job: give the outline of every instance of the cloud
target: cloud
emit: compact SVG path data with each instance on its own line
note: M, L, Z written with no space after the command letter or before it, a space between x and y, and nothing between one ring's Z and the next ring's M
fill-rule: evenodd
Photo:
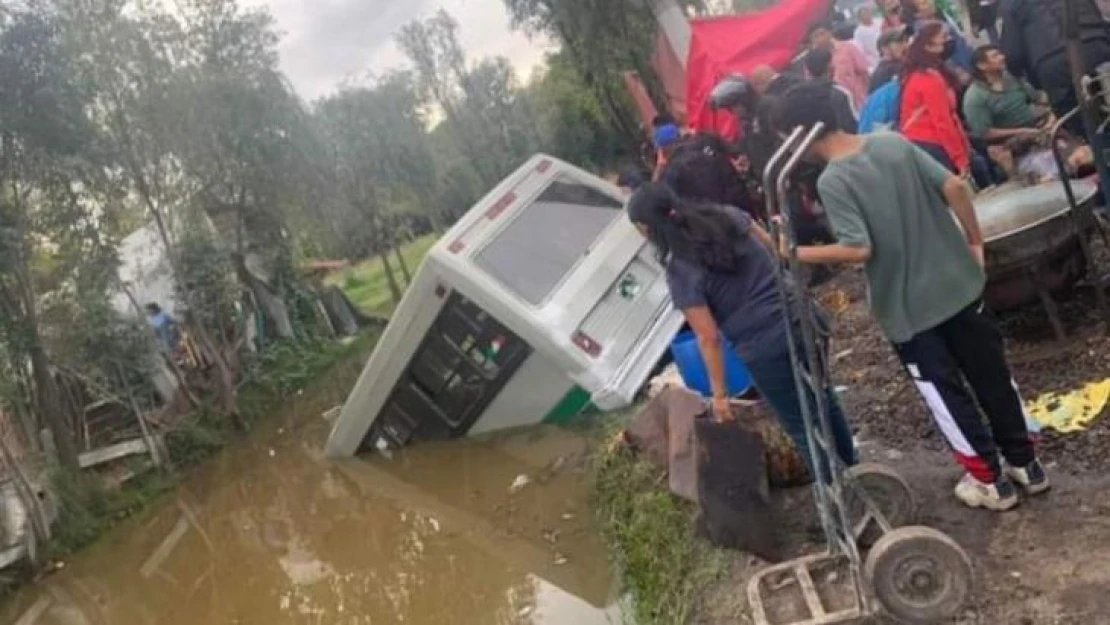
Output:
M282 67L300 93L309 100L325 95L344 81L356 81L389 69L406 66L407 62L394 42L394 36L400 27L414 19L429 16L441 7L447 10L460 22L460 39L472 60L485 56L500 55L509 57L522 77L526 77L552 46L547 41L531 41L522 34L512 32L501 0L251 0L252 4L269 8L284 36L280 48Z

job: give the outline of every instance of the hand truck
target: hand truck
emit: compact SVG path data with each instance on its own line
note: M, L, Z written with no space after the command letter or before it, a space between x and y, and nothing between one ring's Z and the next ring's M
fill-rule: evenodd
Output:
M914 496L906 481L890 468L872 463L847 467L834 450L825 391L831 386L826 352L818 347L818 313L802 282L792 278L800 274L796 240L784 204L789 176L823 129L820 123L812 129L796 128L769 162L764 173L767 208L774 242L784 241L790 247L786 263L776 263L776 279L784 302L792 309L794 323L787 323L791 358L801 403L813 472L816 504L828 548L823 552L771 566L755 575L748 584L748 596L755 625L830 625L852 622L884 612L903 622L914 624L938 623L959 614L972 593L973 573L970 558L954 540L933 528L910 525L915 515Z

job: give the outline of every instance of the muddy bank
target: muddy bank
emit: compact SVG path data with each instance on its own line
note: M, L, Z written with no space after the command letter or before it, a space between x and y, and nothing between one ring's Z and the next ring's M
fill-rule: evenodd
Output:
M845 388L841 396L860 441L862 458L894 466L910 481L917 497L920 523L945 531L966 548L974 563L978 586L968 610L950 625L1092 625L1110 622L1110 520L1110 417L1103 413L1087 430L1066 435L1046 430L1041 437L1041 453L1057 486L1040 499L1025 502L1017 511L1001 515L966 509L953 498L952 489L963 472L952 458L917 393L905 377L888 343L881 337L867 309L863 276L858 270L845 270L818 294L836 314L833 354L839 355L832 369L837 384ZM1110 375L1110 340L1102 334L1092 291L1081 289L1060 304L1070 339L1057 344L1045 313L1036 305L1001 316L1015 377L1027 399L1052 391L1067 391ZM748 578L766 564L747 554L713 550L710 557L724 558L724 570L695 597L691 621L700 625L751 624L745 592ZM777 513L792 556L821 552L824 546L810 489L776 492Z
M971 603L962 616L947 625L1094 625L1110 622L1110 543L1105 539L1110 533L1110 479L1054 473L1055 487L1049 494L1024 502L1018 510L1000 515L964 508L951 496L951 489L961 474L945 454L921 448L907 453L865 443L862 451L865 458L883 462L910 478L917 498L919 523L945 531L965 548L974 562L977 588ZM727 574L705 590L693 622L702 625L751 624L745 593L747 580L765 564L745 554L729 553ZM820 552L824 547L808 489L777 494L778 513L785 518L783 525L792 528L791 554L798 555ZM878 619L873 625L897 625L892 621Z
M833 367L834 379L846 388L841 397L860 436L896 448L920 448L941 452L947 448L918 394L904 374L889 344L882 338L866 306L865 285L861 270L846 270L818 293L822 300L837 309L833 353L839 355ZM1072 390L1110 375L1110 338L1102 334L1092 291L1081 289L1061 302L1061 313L1070 335L1062 344L1055 340L1047 317L1038 305L999 315L1007 341L1007 349L1015 378L1027 400L1047 392ZM1078 474L1095 473L1106 474L1110 469L1110 409L1106 409L1087 431L1063 435L1047 429L1039 438L1043 460L1054 469Z

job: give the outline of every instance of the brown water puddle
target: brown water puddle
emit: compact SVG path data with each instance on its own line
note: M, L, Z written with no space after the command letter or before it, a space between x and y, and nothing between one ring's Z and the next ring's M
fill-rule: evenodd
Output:
M21 625L376 624L453 625L544 625L567 623L597 625L621 622L610 602L612 579L601 544L590 528L581 463L586 443L574 435L554 428L518 433L491 440L426 444L387 459L378 457L336 462L322 458L319 450L328 424L315 417L301 426L274 431L223 455L188 479L178 493L139 518L129 521L41 583L25 588L0 608L0 622ZM530 483L512 495L508 490L518 475L528 475Z

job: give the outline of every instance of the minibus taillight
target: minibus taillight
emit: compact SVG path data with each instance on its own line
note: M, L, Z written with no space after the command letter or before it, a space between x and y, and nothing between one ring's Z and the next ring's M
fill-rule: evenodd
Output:
M492 220L498 217L518 198L514 191L510 191L488 208L485 214L487 219Z
M592 338L581 331L576 331L572 337L572 342L590 356L595 358L599 356L602 350L602 345Z

